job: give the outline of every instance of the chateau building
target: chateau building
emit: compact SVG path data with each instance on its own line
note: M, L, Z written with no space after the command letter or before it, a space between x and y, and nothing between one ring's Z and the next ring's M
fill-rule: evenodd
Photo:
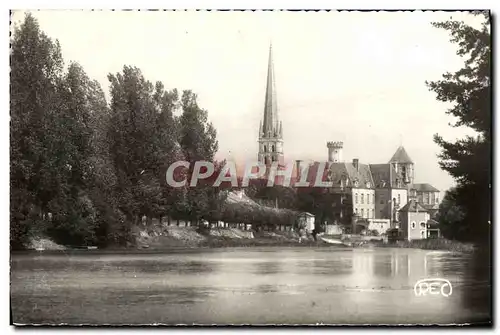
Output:
M429 184L420 184L414 183L414 163L409 156L404 147L400 146L389 161L384 164L361 164L358 159L353 159L351 163L342 161L343 142L327 142L328 162L322 180L332 182L330 192L341 194L348 197L346 203L352 206L352 216L353 226L361 226L371 230L374 226L378 231L382 226L384 231L390 227L399 227L402 219L401 213L410 200L415 204L431 218L439 206L439 190ZM309 165L308 179L309 183L315 180L320 162L315 162ZM336 209L338 220L347 223L342 217L347 218L343 210Z
M338 221L352 220L353 226L362 225L367 229L375 227L386 229L390 227L399 227L402 218L406 225L410 224L407 213L414 209L424 211L431 219L439 208L439 190L427 183L415 183L414 179L415 171L415 165L403 146L398 147L395 153L387 163L379 164L363 164L358 159L354 159L350 162L345 162L343 158L343 142L327 142L328 160L322 180L332 182L328 192L340 196L332 211ZM269 53L263 118L259 124L258 153L258 161L268 166L276 162L284 166L283 133L282 123L279 118L274 69L272 44L269 49ZM302 161L297 161L296 180L300 179L301 175L305 173L309 182L316 180L316 176L320 162L314 162L309 164L308 172L303 171ZM415 238L427 235L420 232L416 234L410 226L411 237ZM412 206L405 206L411 202ZM403 212L404 218L400 217Z

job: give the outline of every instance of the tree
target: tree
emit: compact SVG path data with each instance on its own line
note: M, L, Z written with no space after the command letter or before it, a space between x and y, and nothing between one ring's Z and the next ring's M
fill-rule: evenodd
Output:
M462 223L464 231L468 230L470 234L460 235L465 240L486 241L489 237L489 228L492 196L491 189L491 89L490 85L491 69L490 17L488 12L477 12L473 14L484 18L480 29L469 26L462 22L452 21L433 23L435 27L445 29L450 32L451 42L458 45L457 54L465 59L464 67L456 72L444 74L442 80L427 83L430 90L435 92L439 101L448 102L454 105L446 112L459 120L452 126L466 126L477 132L477 137L468 136L455 142L446 141L436 133L434 140L442 148L440 166L454 177L457 183L456 192L454 196L456 203L464 212L464 217Z
M43 231L49 204L65 188L64 175L60 172L66 170L64 151L66 144L59 136L58 118L61 105L59 91L64 64L62 58L59 43L53 41L40 30L38 22L28 13L20 27L15 27L11 41L10 106L11 123L10 150L11 164L10 168L11 208L11 240L14 246L20 246L25 242L30 230Z
M449 239L465 239L471 233L469 225L463 225L464 213L461 207L457 203L457 188L453 188L447 191L440 205L437 217L442 235Z
M58 196L49 202L49 211L55 215L48 228L49 234L58 241L74 244L92 244L96 242L96 230L98 226L98 211L102 211L102 208L96 208L94 204L95 197L102 192L95 192L96 182L103 179L99 173L108 171L95 171L95 165L98 157L106 158L106 153L103 148L107 142L96 144L96 138L102 131L96 123L96 118L104 122L104 117L108 114L103 92L99 84L89 78L81 66L76 63L71 63L58 86L59 106L56 119L53 125L58 141L62 142L57 153L58 157L64 164L63 169L58 172L65 186L59 192Z
M111 119L109 132L111 156L117 177L117 192L120 196L120 210L126 215L129 225L139 224L140 218L145 214L150 222L153 217L161 217L165 215L178 216L179 212L186 211L185 201L186 189L171 189L166 183L165 175L168 168L172 163L178 160L184 160L184 154L179 143L179 120L175 118L173 113L179 104L177 90L167 91L160 81L154 85L146 80L138 68L125 66L122 73L107 76L111 83Z
M190 164L188 176L192 175L195 162L200 161L206 161L214 163L214 157L218 149L218 142L216 138L216 131L212 124L208 121L208 112L199 107L196 95L190 91L184 91L181 100L182 113L180 117L180 145L185 158ZM202 218L213 216L212 207L218 203L219 192L210 185L202 184L195 187L189 187L187 190L188 212L187 214L189 219L196 221Z

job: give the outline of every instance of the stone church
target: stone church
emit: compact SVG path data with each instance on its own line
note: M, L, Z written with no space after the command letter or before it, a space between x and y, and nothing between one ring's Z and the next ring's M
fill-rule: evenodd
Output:
M383 232L392 227L399 227L402 222L400 215L401 209L406 214L409 207L423 209L431 218L435 216L439 207L439 190L428 183L414 183L415 165L403 146L400 146L386 163L376 164L362 164L358 158L346 163L343 159L343 142L327 142L328 156L326 172L328 181L333 183L330 192L338 192L346 195L350 198L345 203L352 205L352 217L355 222L367 229ZM268 166L275 162L279 162L280 166L284 164L284 142L282 122L279 118L273 64L272 46L270 46L269 54L263 118L259 126L258 153L258 161ZM403 221L408 224L407 231L418 230L410 235L414 236L427 237L424 225L416 224L410 220ZM316 171L320 162L309 163L309 173ZM300 178L299 164L302 162L298 159L295 174L296 179ZM339 210L336 214L342 222L343 210ZM309 174L307 179L311 181L317 176Z

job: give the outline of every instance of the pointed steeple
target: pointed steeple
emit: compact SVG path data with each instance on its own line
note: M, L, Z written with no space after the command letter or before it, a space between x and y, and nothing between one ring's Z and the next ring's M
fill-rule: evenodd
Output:
M269 49L269 53L267 77L265 97L264 116L259 128L259 149L258 158L259 162L268 165L277 162L282 165L284 164L283 141L283 128L281 122L278 117L278 111L276 93L274 71L273 64L272 43Z
M266 137L270 134L274 136L277 131L279 126L276 93L274 72L272 52L272 45L270 43L268 64L267 83L265 97L265 102L263 122L263 131Z
M396 163L409 164L413 164L413 162L402 145L396 151L393 156L389 162L390 163Z

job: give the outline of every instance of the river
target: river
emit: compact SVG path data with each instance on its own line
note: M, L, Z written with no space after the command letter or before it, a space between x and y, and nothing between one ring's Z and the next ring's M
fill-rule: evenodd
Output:
M112 253L88 251L57 253L30 252L13 254L11 258L11 302L13 323L25 324L230 324L444 324L483 321L489 318L489 303L477 297L487 297L490 291L488 278L479 279L468 273L470 255L411 249L395 249L285 248L236 248L172 251L168 252ZM414 285L420 279L436 277L449 280L453 288L452 295L447 297L440 295L415 296Z

